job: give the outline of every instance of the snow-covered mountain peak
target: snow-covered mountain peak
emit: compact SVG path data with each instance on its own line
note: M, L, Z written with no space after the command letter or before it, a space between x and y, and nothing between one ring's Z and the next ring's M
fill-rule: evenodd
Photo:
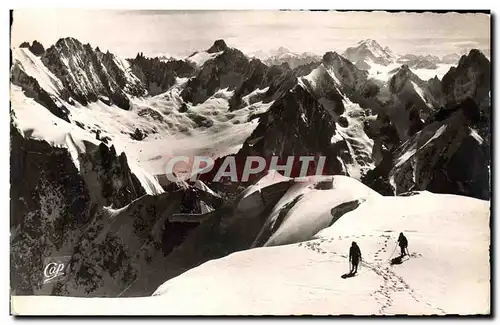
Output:
M82 44L78 39L71 37L63 37L65 38L61 38L52 46L59 48L69 48L80 47L83 45Z
M395 55L394 54L387 45L385 48L381 46L378 42L372 39L365 39L367 40L363 40L358 43L360 48L365 49L369 51L375 56L380 58L395 59Z
M402 64L400 67L394 70L394 75L398 75L398 76L407 78L413 76L415 76L407 64Z
M54 205L52 191L60 203L58 207L74 220L86 220L63 242L69 253L81 260L72 270L82 273L88 266L82 262L97 253L99 261L91 266L91 273L70 281L52 293L90 296L119 294L125 296L150 294L162 283L206 261L248 248L279 245L308 240L350 211L364 219L371 203L383 199L372 189L393 195L415 190L460 194L489 199L489 130L476 122L476 104L462 101L473 94L478 103L489 93L489 63L479 51L471 51L443 80L443 93L439 78L418 77L422 69L434 74L435 69L414 67L411 63L395 61L385 65L395 55L372 39L359 42L352 52L361 59L352 61L339 52L328 52L321 56L305 52L301 55L279 46L270 62L250 58L221 39L187 58L147 57L141 52L134 58L122 60L108 51L72 38L65 38L43 51L28 43L12 50L11 87L11 118L20 131L13 132L12 166L15 170L13 200L16 204L15 218L29 226L33 216L44 218L43 226L52 227L53 214L33 200L25 201L35 190L41 201ZM318 182L299 182L273 171L266 174L255 183L219 184L213 180L221 161L233 155L238 165L250 156L269 157L311 156L327 158L322 172L336 176L321 176ZM209 175L192 184L167 180L165 164L172 156L211 156L216 160L213 177ZM375 241L363 244L374 257L384 235L377 232L402 226L403 219L385 220L389 200L380 203L378 217L359 225L373 227L357 234ZM41 262L28 268L16 261L16 271L23 282L15 287L18 293L37 292L38 278L30 278L29 274L42 275ZM43 246L47 237L15 238L15 259L22 260L26 248L40 246L48 253L59 253L55 246ZM120 253L119 272L108 260L110 251ZM100 221L98 213L113 216L111 228ZM344 221L345 226L333 225L330 231L358 229ZM60 236L60 229L50 228L42 232ZM369 73L359 66L360 61L372 67ZM405 203L417 199L403 198L398 207L405 208ZM425 209L417 217L433 217ZM328 255L329 260L338 248L332 246ZM370 184L372 190L361 184L359 180ZM414 228L425 234L429 228ZM65 182L59 192L59 179ZM66 220L66 214L55 220ZM451 106L462 103L458 110Z
M65 100L72 101L70 97L84 105L90 102L94 102L101 98L106 102L113 103L124 109L130 109L129 96L141 96L145 94L144 86L141 82L130 70L127 62L108 51L104 54L101 50L97 51L89 44L83 44L75 38L68 37L59 39L53 46L48 48L40 58L44 66L61 81L64 86L60 93L61 97Z
M315 62L321 61L321 57L316 54L309 52L301 52L303 53L294 52L285 47L281 46L279 48L268 51L260 51L249 54L250 57L254 57L259 59L268 66L279 66L286 63L290 69L294 69L300 66L309 64Z
M347 85L351 88L356 88L357 83L359 85L364 84L367 78L367 74L366 71L361 70L356 67L353 63L341 55L336 52L328 52L323 55L322 61L322 65L332 74L336 77L338 84Z
M287 48L282 46L281 46L272 54L275 55L279 56L285 54L292 52Z
M358 42L358 45L363 46L365 46L371 49L378 50L383 50L382 46L375 40L373 39L366 39Z
M488 99L489 97L491 78L491 66L490 62L480 50L472 49L468 55L463 55L460 59L457 67L451 68L442 80L443 85L442 89L447 99L450 103L458 104L469 97L474 99L476 103L480 105L485 109L489 108L490 104Z
M366 70L370 68L370 63L380 64L385 66L390 64L394 62L397 58L395 54L387 47L382 47L379 43L372 39L366 39L358 42L357 46L347 48L343 54L344 57L355 63L358 67Z

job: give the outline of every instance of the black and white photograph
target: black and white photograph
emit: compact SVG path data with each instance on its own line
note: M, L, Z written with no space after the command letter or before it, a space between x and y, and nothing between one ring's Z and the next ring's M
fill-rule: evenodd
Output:
M12 9L10 23L9 113L10 205L10 314L16 316L64 315L213 316L400 316L491 315L492 179L492 17L490 11L453 11L243 10L35 9Z

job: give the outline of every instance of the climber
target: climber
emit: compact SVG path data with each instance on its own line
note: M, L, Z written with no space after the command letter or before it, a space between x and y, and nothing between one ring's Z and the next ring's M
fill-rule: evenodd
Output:
M356 242L353 241L349 252L349 260L352 264L352 267L350 271L351 274L356 274L359 262L360 262L361 258L361 252L359 247Z
M401 232L398 239L398 243L400 247L401 251L401 257L405 256L407 253L408 241L406 237L404 236L402 232Z

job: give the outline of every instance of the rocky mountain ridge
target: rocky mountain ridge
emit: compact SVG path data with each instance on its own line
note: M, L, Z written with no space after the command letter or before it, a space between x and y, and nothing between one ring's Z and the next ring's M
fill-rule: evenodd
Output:
M294 67L287 63L269 66L218 40L208 50L195 53L186 60L162 60L139 55L127 61L71 38L65 38L43 51L38 42L14 50L11 79L12 108L11 135L11 243L12 283L17 294L46 293L85 296L91 295L130 296L150 294L164 281L206 261L270 241L276 228L264 230L263 226L280 199L296 183L283 179L266 190L248 194L252 184L241 184L246 190L212 192L210 186L175 182L161 187L151 174L138 172L135 165L136 152L126 145L139 143L137 152L158 143L148 141L157 134L164 135L175 130L168 124L196 125L184 133L195 142L223 133L225 126L243 125L247 135L231 154L242 160L249 156L327 156L324 174L349 176L361 180L383 195L396 195L416 190L458 194L489 200L490 182L491 65L481 51L473 50L442 78L422 80L407 63L395 68L385 82L374 78L357 63L362 59L359 53L375 52L384 59L370 58L381 63L398 60L393 53L373 42L360 42L361 52L351 49L348 54L355 62L335 52L326 52L321 60ZM40 285L42 258L59 254L72 255L72 280L49 287ZM104 113L123 118L116 123L130 123L134 136L124 145L99 133L88 133ZM17 127L31 114L15 112L28 106L52 118L51 123L25 123L31 127ZM319 191L331 183L324 181L307 185ZM107 134L126 132L111 123ZM22 257L27 255L40 256L27 266ZM296 202L282 207L284 216ZM229 132L223 142L234 137L237 132ZM148 126L147 138L138 127ZM85 121L91 110L99 114ZM264 174L257 179L257 183L266 179Z

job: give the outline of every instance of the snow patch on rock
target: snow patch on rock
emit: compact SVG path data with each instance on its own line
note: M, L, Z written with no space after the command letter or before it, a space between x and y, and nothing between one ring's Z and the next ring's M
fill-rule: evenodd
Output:
M222 51L218 52L210 53L203 51L199 52L198 52L187 58L187 61L193 62L195 64L199 67L200 67L206 62L215 58L224 52Z

